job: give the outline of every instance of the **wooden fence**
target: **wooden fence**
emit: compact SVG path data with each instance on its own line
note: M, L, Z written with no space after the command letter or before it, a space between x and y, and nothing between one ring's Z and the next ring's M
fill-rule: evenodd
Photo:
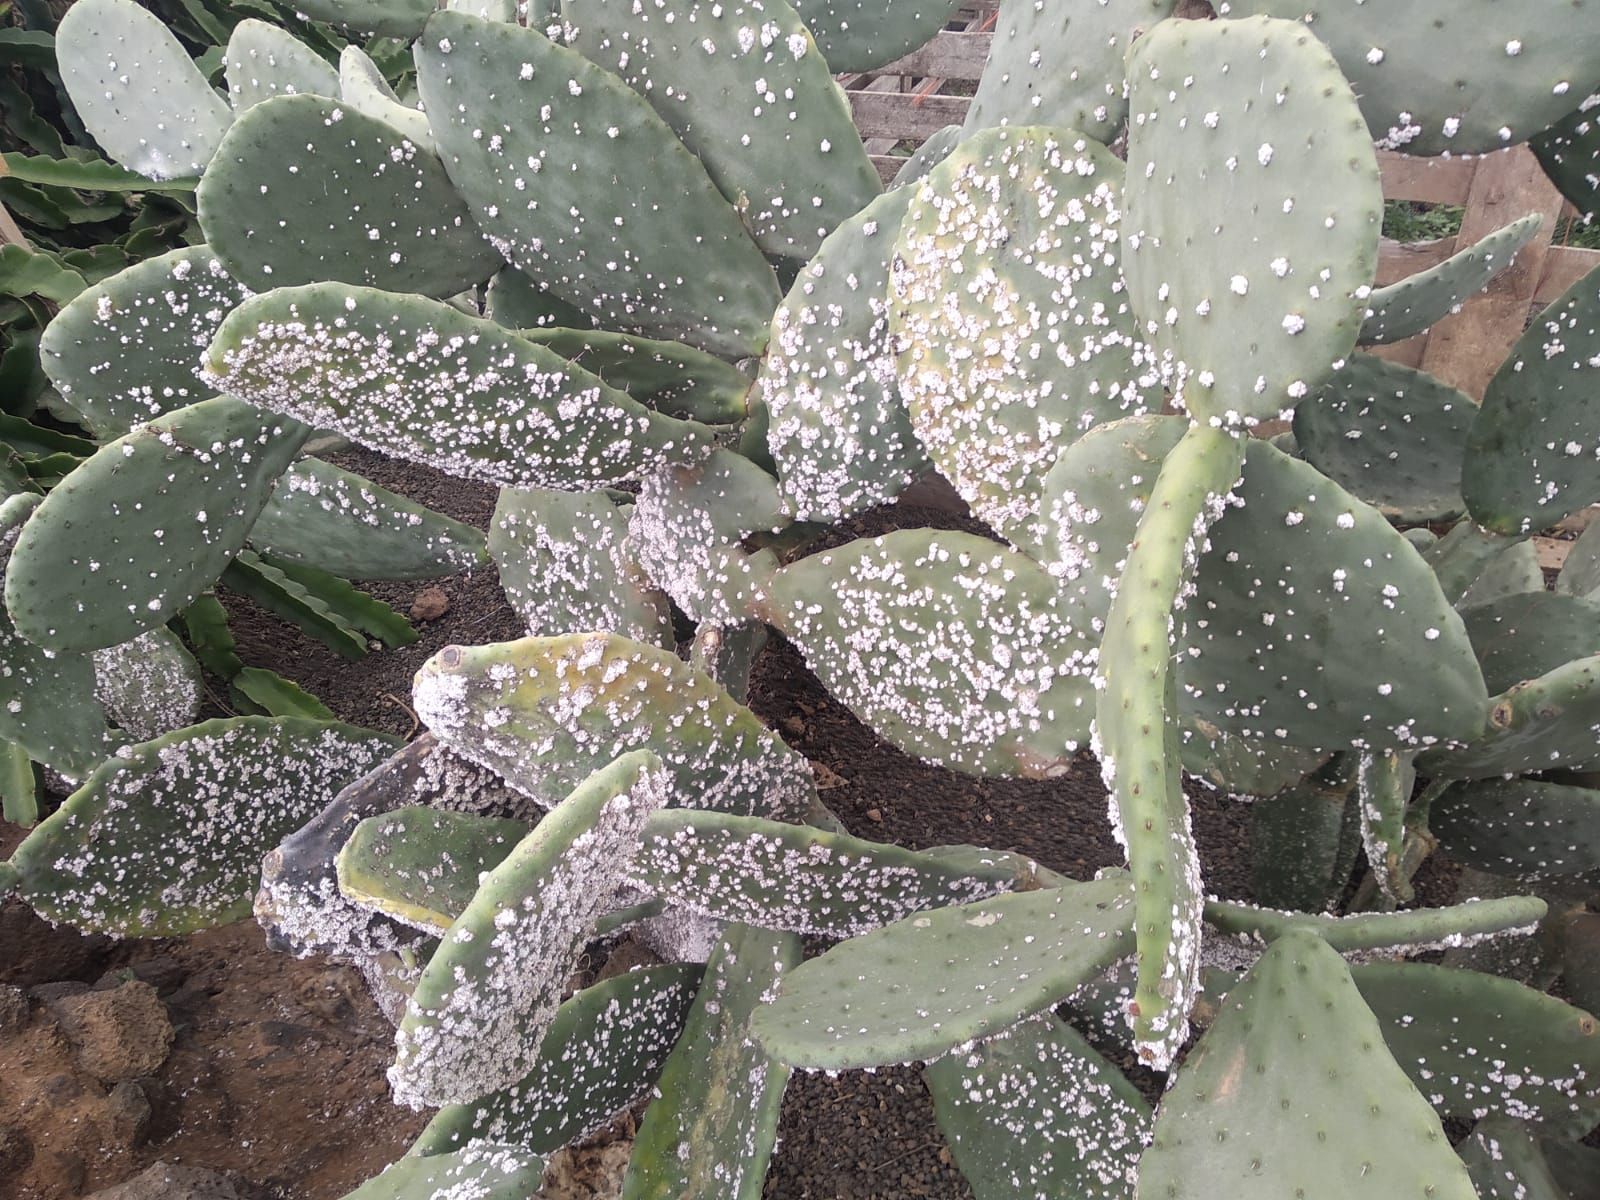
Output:
M1495 278L1487 290L1421 336L1377 350L1383 357L1424 369L1479 399L1492 374L1526 326L1530 313L1550 302L1600 263L1600 252L1554 243L1557 220L1567 209L1526 146L1473 158L1425 159L1384 152L1379 155L1385 198L1465 207L1464 218L1457 237L1406 245L1386 240L1381 247L1378 282L1383 286L1432 266L1524 214L1537 213L1544 219L1536 238L1522 249L1513 267ZM964 95L983 72L994 19L994 4L979 3L962 12L963 31L944 31L925 47L870 74L840 77L870 156L885 179L891 178L903 162L903 154L943 127L963 123L970 100Z

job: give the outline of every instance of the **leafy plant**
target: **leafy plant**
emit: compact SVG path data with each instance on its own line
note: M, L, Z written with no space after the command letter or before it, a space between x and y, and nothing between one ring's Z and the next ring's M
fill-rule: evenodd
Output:
M64 402L105 442L45 497L10 505L6 600L28 705L84 692L83 656L155 634L181 612L200 633L219 577L296 613L331 644L375 616L329 583L324 569L438 571L491 555L530 636L435 654L413 691L428 736L399 750L362 730L259 718L182 730L105 761L0 871L26 899L90 927L151 932L239 916L240 863L266 856L256 911L282 945L360 963L397 1018L396 1096L443 1109L406 1158L354 1196L523 1195L541 1160L652 1091L623 1192L632 1197L759 1195L788 1072L920 1061L957 1160L979 1196L1473 1195L1564 1177L1600 1116L1600 1041L1592 1014L1540 991L1558 969L1592 996L1596 733L1595 545L1580 541L1554 593L1529 559L1529 536L1600 500L1600 428L1592 411L1600 273L1581 281L1531 326L1478 405L1438 381L1360 351L1425 329L1485 285L1535 230L1526 218L1401 285L1373 288L1383 208L1374 146L1477 152L1538 134L1600 84L1600 34L1561 2L1376 13L1366 6L1236 5L1218 21L1170 19L1171 3L1117 0L1066 20L1027 0L1007 4L968 126L942 137L881 194L828 66L885 63L935 29L947 5L592 0L447 8L378 1L312 13L414 42L418 112L352 47L334 78L306 46L257 57L231 111L129 0L79 0L79 21L144 39L170 70L119 76L89 38L63 78L94 80L116 103L83 106L96 138L131 171L196 173L201 245L129 268L71 302L45 333L45 363ZM829 689L893 745L971 775L1057 777L1085 745L1097 751L1129 869L1073 881L1006 852L966 846L913 852L848 836L819 801L809 765L740 702L768 627L790 638ZM300 456L313 428L503 489L488 540ZM1206 897L1184 776L1253 800L1256 907ZM895 496L932 464L996 536L915 529L814 549L826 526ZM184 803L243 802L310 762L316 784L272 827L226 808L196 824L202 868L179 880L149 855ZM1509 882L1447 907L1412 908L1416 868L1437 847ZM583 952L628 928L664 962L566 994ZM1462 967L1545 922L1564 958L1511 978ZM1469 104L1426 69L1448 24L1484 94ZM1115 1051L1172 1076L1155 1112L1110 1060ZM87 765L106 757L105 729L50 726ZM205 127L146 127L180 95ZM1563 171L1585 147L1586 126L1559 135ZM843 940L802 964L800 933ZM80 861L117 882L81 896ZM1477 1123L1458 1154L1442 1121Z

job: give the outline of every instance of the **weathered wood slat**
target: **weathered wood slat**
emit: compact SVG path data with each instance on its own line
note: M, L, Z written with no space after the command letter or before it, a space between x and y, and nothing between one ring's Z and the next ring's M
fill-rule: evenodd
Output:
M930 77L969 82L980 79L987 57L993 34L944 31L923 47L895 62L873 71L872 75L894 75L921 78Z
M1534 294L1535 303L1545 305L1553 301L1586 275L1600 266L1600 250L1552 245L1546 253L1543 273Z
M885 137L918 141L924 140L948 125L963 123L970 103L969 98L937 95L919 96L911 94L852 91L847 93L858 130L867 139Z
M1461 205L1465 203L1476 166L1476 160L1469 158L1419 158L1388 151L1379 151L1378 157L1385 198L1437 204Z

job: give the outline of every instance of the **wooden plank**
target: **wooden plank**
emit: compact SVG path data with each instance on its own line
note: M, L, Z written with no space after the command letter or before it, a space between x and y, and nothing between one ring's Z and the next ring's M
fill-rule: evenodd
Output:
M1385 198L1427 203L1461 205L1465 204L1476 167L1476 158L1420 158L1387 151L1379 151L1378 158Z
M1463 249L1521 216L1536 212L1545 219L1539 233L1519 253L1513 265L1490 282L1486 290L1466 303L1460 312L1433 326L1421 368L1479 399L1509 349L1522 332L1551 243L1551 234L1564 202L1526 145L1477 158L1462 227L1455 244Z
M895 93L887 94L864 91L847 92L857 129L867 139L884 137L921 142L948 125L963 123L970 103L969 98L936 95L922 96Z
M993 35L989 33L943 31L923 47L900 59L875 70L871 75L892 75L918 78L931 77L970 82L980 79L986 61Z
M1539 567L1548 571L1559 571L1565 562L1573 544L1571 541L1541 536L1537 536L1532 539Z
M1384 239L1380 244L1379 263L1377 277L1378 286L1388 286L1420 271L1428 269L1449 258L1455 251L1455 241L1449 237L1416 243L1402 243Z
M907 161L907 157L884 154L869 154L869 157L881 180L886 185L892 181Z
M1580 279L1600 267L1600 251L1576 247L1552 245L1546 252L1544 270L1534 294L1534 302L1541 307L1548 304L1564 293Z

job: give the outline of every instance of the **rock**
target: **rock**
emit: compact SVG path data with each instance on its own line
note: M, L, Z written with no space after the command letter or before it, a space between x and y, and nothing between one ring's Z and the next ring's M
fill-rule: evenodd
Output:
M149 1133L152 1115L152 1106L142 1086L134 1080L124 1080L113 1088L105 1100L105 1116L109 1140L118 1147L133 1150L142 1145Z
M50 1175L71 1193L81 1192L87 1177L87 1166L82 1156L74 1151L54 1151L49 1156L51 1164Z
M61 1023L75 1049L81 1068L103 1082L113 1083L155 1073L167 1057L175 1033L155 989L147 983L133 979L109 991L92 991L59 1000L54 1007Z
M22 1128L14 1125L0 1125L0 1178L15 1178L31 1163L34 1156L33 1145Z
M8 1036L22 1031L29 1023L30 1003L27 994L20 988L8 985L0 985L0 1036Z
M88 1200L246 1200L249 1191L241 1191L236 1182L224 1174L201 1167L169 1164L158 1162L140 1174L120 1184L95 1192Z
M447 594L439 586L430 586L419 591L414 599L409 613L413 620L430 621L439 619L449 611L450 604Z
M107 990L115 988L130 979L138 979L150 984L163 996L170 994L184 983L187 971L178 960L170 956L158 955L105 973L94 985L95 990Z
M81 994L90 990L89 985L81 981L63 980L41 984L29 989L32 998L42 1004L51 1005L64 998Z

